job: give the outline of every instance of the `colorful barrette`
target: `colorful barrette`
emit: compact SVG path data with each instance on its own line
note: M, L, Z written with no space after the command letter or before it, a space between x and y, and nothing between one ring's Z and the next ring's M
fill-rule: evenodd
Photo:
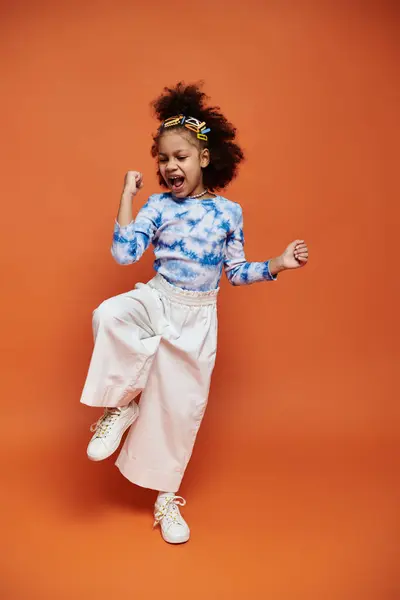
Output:
M198 139L205 141L208 141L208 137L206 134L212 130L207 127L205 121L202 122L197 119L193 117L186 117L183 115L178 115L167 119L162 123L161 128L163 129L174 126L181 125L192 131L196 134Z

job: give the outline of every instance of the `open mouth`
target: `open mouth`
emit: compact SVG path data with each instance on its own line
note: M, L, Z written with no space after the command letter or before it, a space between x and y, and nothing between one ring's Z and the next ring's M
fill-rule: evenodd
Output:
M177 177L172 177L168 178L168 181L172 191L175 192L179 192L183 187L184 181L184 177L176 176Z

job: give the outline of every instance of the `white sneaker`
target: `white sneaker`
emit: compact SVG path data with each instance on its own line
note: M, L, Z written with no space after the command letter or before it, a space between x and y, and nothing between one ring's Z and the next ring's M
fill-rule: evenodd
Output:
M87 450L88 459L95 461L103 460L112 455L118 447L124 433L132 424L137 418L139 414L139 407L133 400L130 404L124 407L106 408L103 414L98 421L91 426L90 430L95 432L89 443Z
M155 521L153 527L155 527L160 523L162 536L165 541L172 544L177 544L187 542L190 537L190 529L180 513L178 505L183 506L187 503L182 497L176 496L172 493L170 494L163 494L156 500L154 513Z

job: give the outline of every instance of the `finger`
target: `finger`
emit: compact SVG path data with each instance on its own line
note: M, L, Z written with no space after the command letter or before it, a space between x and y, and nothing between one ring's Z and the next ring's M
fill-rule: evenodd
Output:
M304 254L299 254L301 255L295 255L295 259L298 260L308 260L308 255Z
M299 256L298 258L297 256L297 261L304 263L308 261L308 257L303 256Z
M137 177L136 175L136 185L138 189L141 189L143 186L143 176L140 172Z
M303 244L301 244L295 247L295 251L300 252L308 251L308 249L307 245Z

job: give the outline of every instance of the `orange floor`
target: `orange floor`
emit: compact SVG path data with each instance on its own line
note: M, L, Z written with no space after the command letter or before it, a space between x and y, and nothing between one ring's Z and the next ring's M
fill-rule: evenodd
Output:
M1 224L0 251L2 290L0 295L2 404L0 440L2 462L0 600L180 600L400 600L399 509L400 492L398 263L399 3L380 0L204 1L200 4L91 0L13 0L0 7ZM209 406L181 492L188 502L184 512L193 532L189 544L169 547L152 528L153 493L128 484L109 460L95 465L86 459L86 445L98 411L78 404L92 348L91 313L102 300L127 290L152 276L150 251L135 267L123 268L110 258L110 240L124 174L129 168L144 171L145 189L135 200L135 210L158 188L150 144L156 125L150 113L149 101L180 79L190 82L205 79L205 90L235 124L247 158L237 180L223 193L243 206L247 258L256 262L278 255L292 239L305 238L310 248L310 264L295 273L283 273L278 282L233 289L223 281L219 311L219 349Z
M362 600L395 599L399 597L398 545L399 465L393 458L396 449L387 444L340 446L336 443L310 443L308 448L295 440L273 440L251 450L256 460L250 468L239 447L234 447L228 462L210 453L210 470L195 455L182 490L189 503L184 513L193 531L189 544L175 547L164 543L158 531L152 531L151 505L155 496L152 492L133 487L121 477L111 462L95 465L84 459L86 437L83 426L77 424L76 431L59 431L57 435L40 436L40 448L31 449L38 441L37 432L29 431L23 440L10 441L9 450L17 459L3 475L2 515L6 517L3 527L2 598L40 600L82 598L192 598L229 599L244 598Z

